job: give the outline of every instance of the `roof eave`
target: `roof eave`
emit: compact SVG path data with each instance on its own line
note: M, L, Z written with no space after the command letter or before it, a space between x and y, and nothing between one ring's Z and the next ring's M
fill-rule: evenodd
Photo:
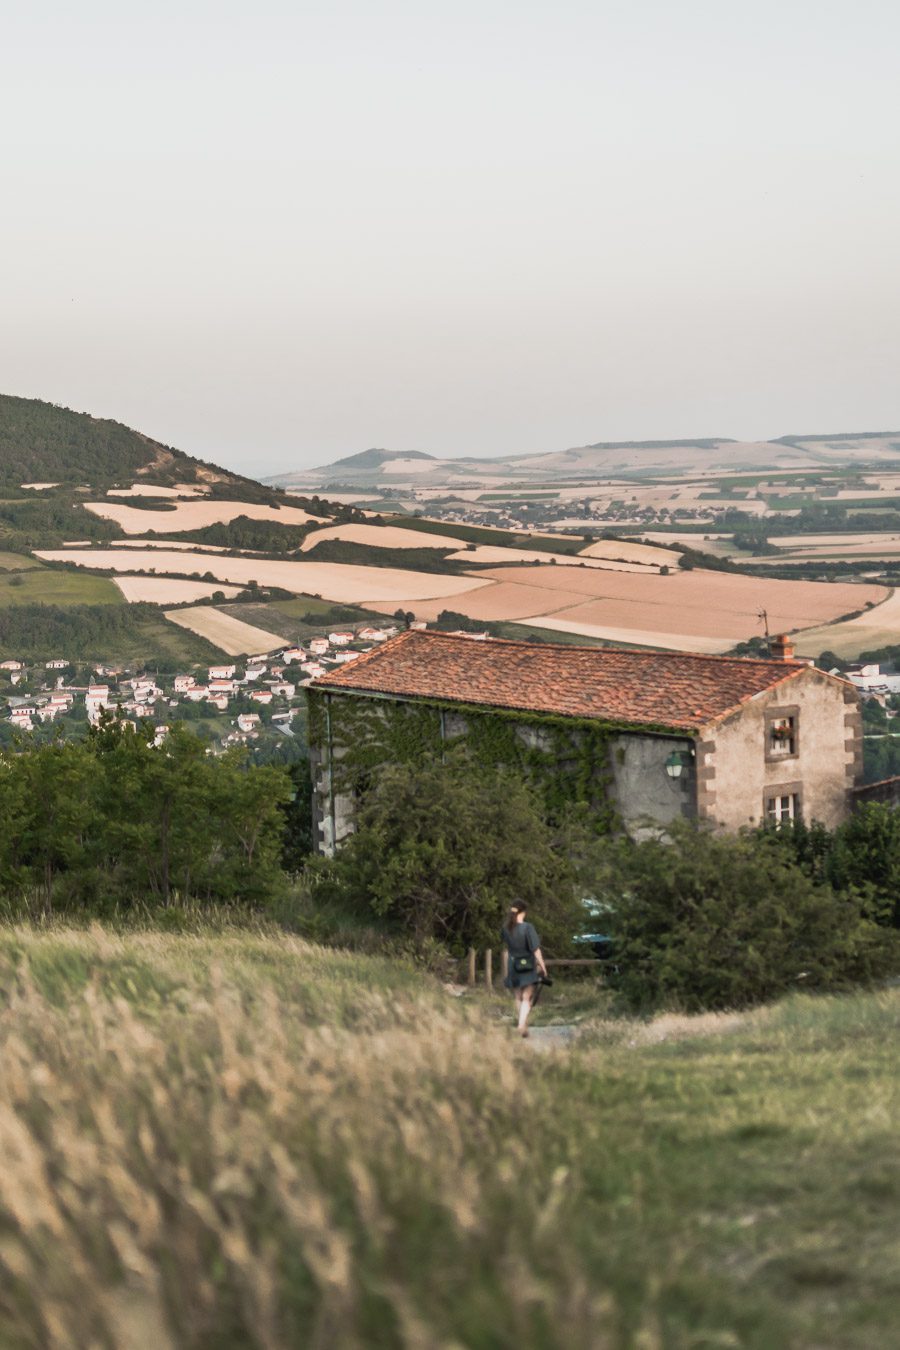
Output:
M696 737L706 724L669 722L664 719L648 719L644 721L638 718L618 717L609 714L569 713L557 710L549 711L506 703L496 704L446 695L438 696L372 689L330 683L326 675L312 681L305 687L310 690L367 698L437 705L453 705L463 708L503 713L511 713L542 719L550 718L577 721L595 721L637 733L664 735Z

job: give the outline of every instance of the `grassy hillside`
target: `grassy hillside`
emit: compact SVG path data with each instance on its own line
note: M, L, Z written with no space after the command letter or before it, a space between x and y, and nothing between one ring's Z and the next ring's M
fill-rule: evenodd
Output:
M22 570L0 571L0 606L42 604L62 606L108 604L124 604L124 597L110 577L37 567L26 568Z
M898 1080L893 1047L900 1027L900 992L839 1000L800 998L752 1015L645 1023L593 1020L575 1045L548 1051L510 1039L501 999L452 999L438 983L385 960L323 951L274 931L118 936L94 927L90 933L0 931L0 1122L5 1165L0 1171L0 1343L53 1350L79 1345L403 1347L535 1347L565 1350L712 1347L885 1350L895 1345Z
M0 659L40 661L63 657L73 661L98 661L179 670L195 663L221 659L221 651L203 639L168 622L158 607L146 604L113 603L83 603L69 597L61 603L58 595L53 603L40 603L31 599L23 603L3 604L5 577L0 576ZM87 575L72 578L87 585L102 581L116 589L108 579ZM55 577L67 577L71 574L51 573Z

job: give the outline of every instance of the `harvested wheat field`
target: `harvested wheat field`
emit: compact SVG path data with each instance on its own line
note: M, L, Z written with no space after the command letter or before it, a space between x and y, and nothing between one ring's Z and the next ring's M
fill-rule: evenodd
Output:
M229 656L245 655L249 653L267 653L285 646L284 638L241 621L221 612L212 606L205 605L186 609L167 611L165 617L177 625L204 638Z
M620 561L648 564L674 566L680 556L677 551L656 546L622 539L598 541L581 550L579 556L586 558L603 558Z
M239 588L223 584L164 577L130 576L118 576L113 579L126 600L132 603L143 602L163 605L187 603L207 598L217 592L224 593L227 599L239 594Z
M535 619L537 627L554 628L558 620L579 626L559 630L604 638L606 629L616 629L617 639L694 650L698 639L720 643L719 651L762 631L759 610L768 610L770 631L788 631L820 625L884 599L887 593L881 586L769 580L697 569L660 576L587 569L525 566L519 569L503 568L478 574L496 579L497 584L485 590L446 596L441 605L418 604L416 617L434 620L441 607L460 612L477 621ZM623 637L628 631L641 634L633 639Z
M357 524L344 524L321 529L308 536L300 546L300 552L308 552L323 541L335 540L375 547L397 549L441 549L464 548L464 541L453 537L436 535L429 532L401 528L394 526L381 526Z
M496 564L507 563L519 565L529 563L596 568L613 571L646 572L658 573L659 569L655 564L642 563L634 561L615 561L602 557L585 557L584 553L575 555L550 553L538 550L530 550L499 546L477 545L467 547L449 556L449 560L483 564ZM677 560L675 555L671 555L674 564Z
M337 602L350 603L384 602L396 608L398 603L461 594L490 584L490 580L359 565L236 557L190 551L92 549L88 550L39 550L34 553L45 560L69 562L94 569L123 573L154 570L160 574L212 574L216 579L244 586L253 579L263 586L276 586L297 594L312 595Z
M830 651L845 659L856 659L863 651L874 651L886 646L900 644L900 591L893 591L887 600L854 619L841 623L809 629L796 638L798 654L814 657L825 651Z
M298 508L292 507L276 508L257 503L234 501L204 501L175 501L170 509L154 511L106 501L84 503L87 510L104 519L111 520L120 526L126 534L137 535L152 531L160 533L173 533L201 529L212 524L227 523L241 516L273 523L289 525L303 525L319 519Z
M610 643L714 655L726 653L735 645L734 639L700 637L683 633L648 630L626 627L617 627L611 623L586 623L551 615L531 619L526 617L518 621L521 625L539 630L603 640Z

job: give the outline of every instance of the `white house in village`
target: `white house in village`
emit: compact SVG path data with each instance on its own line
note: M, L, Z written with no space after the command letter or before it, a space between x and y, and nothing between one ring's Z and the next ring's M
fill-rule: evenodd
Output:
M236 665L219 665L217 666L210 666L208 670L208 678L211 682L215 680L233 680L236 672Z

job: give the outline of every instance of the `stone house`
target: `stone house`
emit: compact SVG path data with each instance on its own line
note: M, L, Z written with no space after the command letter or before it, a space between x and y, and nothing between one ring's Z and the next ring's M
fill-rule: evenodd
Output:
M600 829L623 827L633 834L683 818L699 819L725 830L803 817L833 827L847 816L862 767L862 728L858 694L849 682L794 659L788 640L779 638L773 657L763 660L486 639L482 643L445 633L411 630L312 681L307 689L316 847L327 854L351 831L355 800L383 763L443 755L457 745L479 760L502 763L529 775L558 816L577 803L587 804Z

